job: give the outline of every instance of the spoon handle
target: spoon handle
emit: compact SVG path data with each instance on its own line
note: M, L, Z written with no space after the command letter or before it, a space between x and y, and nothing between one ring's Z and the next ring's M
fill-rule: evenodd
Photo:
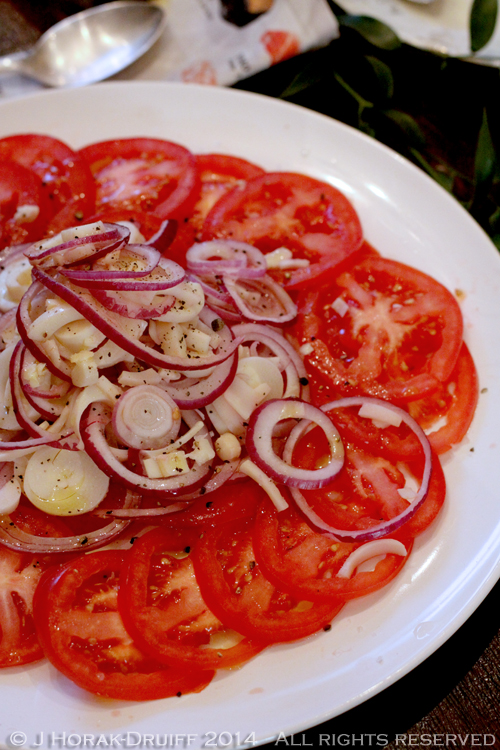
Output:
M23 51L19 51L21 52L16 52L9 55L1 56L0 59L0 72L16 72L22 70L22 62L29 56L29 52Z

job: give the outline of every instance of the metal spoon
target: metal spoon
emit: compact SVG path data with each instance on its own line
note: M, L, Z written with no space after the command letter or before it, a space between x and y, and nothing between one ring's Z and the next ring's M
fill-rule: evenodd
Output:
M118 0L99 6L90 8L64 19L45 32L31 49L0 57L0 70L20 73L50 87L78 87L108 78L129 65L145 53L159 37L164 25L164 14L161 8L145 2L130 0Z

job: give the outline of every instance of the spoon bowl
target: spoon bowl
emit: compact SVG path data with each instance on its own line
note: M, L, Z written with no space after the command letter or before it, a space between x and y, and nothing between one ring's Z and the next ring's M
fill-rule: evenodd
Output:
M164 27L164 13L160 7L144 2L131 0L119 0L102 5L93 7L68 17L47 30L30 50L12 54L0 58L0 71L16 72L33 79L49 87L66 88L83 86L108 78L126 67L143 55L159 37Z

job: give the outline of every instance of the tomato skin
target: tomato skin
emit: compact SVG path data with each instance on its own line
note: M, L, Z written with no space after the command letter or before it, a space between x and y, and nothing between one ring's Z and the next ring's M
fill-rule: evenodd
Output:
M33 613L33 597L44 567L39 557L33 554L18 552L0 545L0 586L1 590L0 605L0 667L18 666L42 659L44 654L36 634Z
M350 578L340 578L335 575L350 554L362 545L344 542L336 542L326 535L313 530L292 504L287 510L278 513L269 501L261 504L256 519L253 537L257 561L270 581L297 597L320 602L353 599L373 593L389 583L400 571L408 559L413 545L412 538L390 535L404 543L407 549L407 557L390 554L378 563L373 571L357 572Z
M20 134L6 137L0 140L0 159L7 159L15 162L30 170L41 179L44 193L52 215L46 230L47 234L55 234L62 229L82 222L95 211L95 186L88 166L78 154L65 143L50 136L39 134Z
M109 209L122 208L127 211L131 210L153 212L162 219L173 218L181 221L189 216L193 207L199 187L194 155L187 149L175 143L153 138L132 138L106 141L89 145L80 150L79 154L89 166L96 182L96 204L98 212Z
M335 478L328 486L315 490L302 490L302 494L313 511L332 528L347 530L368 530L382 522L393 519L406 510L408 504L397 491L406 485L406 476L412 476L418 484L423 474L425 461L421 450L419 457L412 456L410 460L401 460L399 456L390 456L366 450L362 440L347 442L340 426L339 432L344 444L346 456L344 465ZM431 459L431 471L427 496L416 512L397 529L397 536L403 534L405 538L411 538L423 532L437 516L445 500L446 492L446 482L438 455L432 450ZM323 463L324 457L329 455L329 449L323 434L316 428L298 442L293 455L294 464L304 468L312 468ZM328 413L334 422L337 410Z
M226 668L237 666L263 650L264 645L245 638L232 647L219 649L207 647L211 634L227 629L210 611L201 596L194 573L189 551L196 542L199 532L169 530L158 527L136 540L127 561L123 585L120 589L119 606L127 628L142 649L160 661L181 666L195 666L203 669ZM184 556L180 559L170 556L169 551L176 554L184 552Z
M196 155L196 165L200 181L200 191L190 221L197 233L201 232L205 218L220 198L236 186L240 190L245 187L249 180L264 174L264 170L255 164L234 156L210 153Z
M326 628L342 607L342 601L317 602L306 608L299 607L302 599L290 595L267 580L256 560L252 540L254 519L247 519L214 527L206 531L196 544L193 553L193 563L203 597L215 614L230 627L237 629L250 637L261 639L268 643L291 642L305 637Z
M292 270L283 280L288 289L296 289L311 283L326 270L335 266L361 247L363 238L361 224L354 208L348 199L331 185L309 177L292 173L268 173L249 181L243 190L234 189L221 198L207 216L203 228L202 239L230 238L255 245L265 253L284 246L291 250L294 257L309 260L309 267Z
M452 294L441 284L424 273L396 261L374 256L363 260L318 289L305 292L299 301L299 315L293 331L300 345L307 345L309 350L305 357L305 363L311 378L326 386L331 400L337 395L369 395L400 403L406 403L433 393L452 375L462 345L463 323L460 307ZM333 306L339 298L347 307L341 315Z
M474 415L479 395L479 385L478 376L473 359L465 343L463 345L455 369L448 379L435 394L426 398L408 403L408 411L426 431L432 428L441 416L446 418L446 424L427 435L434 450L439 454L443 454L462 441L468 431Z
M259 504L265 496L265 492L251 480L245 480L226 483L219 488L195 501L190 507L185 510L165 517L161 524L170 528L187 528L203 526L210 526L247 517L253 517Z
M39 638L47 657L58 670L80 687L99 696L121 700L138 701L159 699L202 690L210 681L215 673L208 671L181 670L158 663L141 653L124 628L116 606L117 593L124 554L113 551L100 551L89 555L84 555L44 575L34 597L34 613Z
M13 245L34 241L43 236L50 213L47 198L44 192L42 182L36 174L20 164L12 161L0 161L0 249ZM32 221L23 221L15 218L17 210L26 205L38 207L38 215Z

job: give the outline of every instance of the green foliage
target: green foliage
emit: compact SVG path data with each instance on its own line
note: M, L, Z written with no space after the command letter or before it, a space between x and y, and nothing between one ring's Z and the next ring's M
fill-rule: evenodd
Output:
M457 199L481 225L500 249L500 161L494 135L500 132L500 71L496 68L480 65L416 49L402 43L394 32L384 24L368 17L347 15L336 6L334 10L339 20L340 38L332 42L329 47L310 56L282 90L281 97L312 107L355 127L389 146L414 162ZM497 0L475 0L470 15L471 50L476 53L491 38L497 17Z
M488 42L493 34L496 23L498 11L498 0L474 0L470 15L470 43L472 52L476 52L483 48Z

